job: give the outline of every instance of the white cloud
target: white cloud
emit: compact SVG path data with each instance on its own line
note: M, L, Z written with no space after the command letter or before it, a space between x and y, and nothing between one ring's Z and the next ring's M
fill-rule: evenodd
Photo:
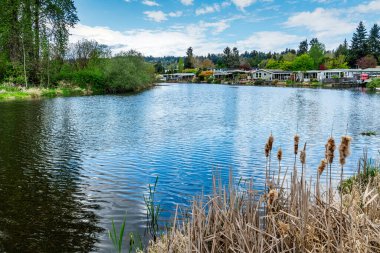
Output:
M145 11L144 14L146 15L148 19L153 21L156 22L161 22L167 20L167 14L163 13L165 12L159 11Z
M150 20L156 22L160 22L165 21L169 18L167 17L181 17L183 13L180 11L165 13L161 11L145 11L144 13L147 17Z
M226 7L230 6L230 2L225 1L225 2L220 3L222 4L215 3L212 5L207 5L200 8L195 11L196 15L202 15L217 12L221 11L221 9Z
M257 1L255 0L232 0L232 4L233 2L239 9L244 10L244 8L248 7Z
M327 10L323 8L318 8L311 12L301 12L294 15L288 18L288 20L284 23L286 27L294 28L303 27L312 32L312 36L314 36L322 39L325 38L329 39L330 38L339 35L343 35L347 34L352 33L353 29L355 28L356 24L345 20L338 11L333 9Z
M142 4L149 6L158 6L160 5L156 2L151 0L146 0L142 1Z
M222 52L224 45L217 39L211 38L206 34L211 33L215 30L216 32L222 28L215 29L216 23L207 23L201 22L201 23L185 26L179 26L161 30L148 30L144 29L136 30L132 30L125 32L116 31L106 27L93 27L79 24L74 28L70 30L70 42L73 43L82 39L95 40L102 44L110 46L114 53L134 49L146 55L161 56L173 55L176 56L183 56L190 45L194 48L196 54L201 55L207 55L207 53L215 53Z
M180 2L184 5L188 6L193 4L193 0L180 0Z
M361 4L352 8L353 13L354 12L361 13L372 13L378 11L380 11L380 2L379 0L375 0L370 2L369 2L365 4Z
M201 30L207 30L213 34L215 35L220 33L224 31L230 27L230 26L227 20L220 20L222 21L214 22L200 22L199 25Z
M236 45L240 51L246 51L244 50L250 51L254 49L256 50L268 52L269 51L281 51L287 48L291 48L303 38L295 35L288 34L283 32L263 31L264 32L257 32L252 35L248 38L244 40L237 41Z
M175 11L177 12L172 12L168 13L168 16L173 17L181 17L183 13L182 11Z

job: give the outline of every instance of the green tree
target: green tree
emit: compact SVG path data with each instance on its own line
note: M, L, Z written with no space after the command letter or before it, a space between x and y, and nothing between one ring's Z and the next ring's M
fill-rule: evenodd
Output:
M350 57L349 62L351 66L355 66L357 63L357 61L368 54L367 33L366 29L362 21L361 21L356 29L356 31L353 35L352 42L351 40Z
M293 66L293 70L298 71L303 71L312 70L314 67L314 60L308 54L304 54L300 56L298 56L296 57L292 64Z
M373 55L377 59L379 58L380 54L380 27L376 24L374 24L370 31L368 39L368 45L369 53Z
M297 50L297 55L301 55L307 53L308 51L308 43L307 39L305 40L300 42L298 52Z
M361 58L357 61L357 65L361 68L363 69L368 68L372 68L376 67L377 63L377 59L372 55L368 55L366 56Z
M313 59L314 63L314 69L319 69L319 68L323 61L325 52L325 47L323 43L321 43L315 38L316 39L312 39L310 43L311 45L311 47L309 51L309 56Z
M188 56L185 59L184 65L185 69L190 69L194 68L195 62L195 61L193 53L193 48L191 47L190 46L187 50L186 55Z
M281 67L281 63L278 61L274 59L269 59L266 63L266 64L265 68L270 69L280 69Z
M181 73L183 72L184 68L184 61L182 57L180 57L178 61L178 72Z
M336 51L335 52L335 56L337 57L341 55L345 56L346 58L349 54L349 50L347 40L345 39L343 43L339 45Z

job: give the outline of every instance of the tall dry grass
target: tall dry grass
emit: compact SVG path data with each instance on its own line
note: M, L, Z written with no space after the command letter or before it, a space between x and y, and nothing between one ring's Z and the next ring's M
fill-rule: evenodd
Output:
M270 164L270 155L273 145L273 136L271 135L265 148L265 155L267 159L266 172L267 177L265 192L254 191L254 181L245 182L244 186L235 184L231 172L228 185L223 186L219 177L213 177L213 193L209 196L201 196L193 200L189 219L180 221L177 218L178 214L176 211L174 225L165 235L150 243L148 252L278 252L380 252L380 200L379 196L380 178L376 178L370 181L364 189L358 185L353 184L350 191L344 194L335 191L336 186L331 183L332 164L334 159L336 146L333 138L329 138L326 145L326 154L319 167L314 169L318 179L316 183L308 182L303 175L307 155L306 144L300 153L299 148L300 137L296 135L294 139L294 150L295 158L294 167L285 171L282 179L271 174L274 168ZM344 136L339 149L340 155L341 173L343 173L345 161L349 154L351 138ZM278 173L281 169L282 151L278 151L277 157ZM322 187L320 178L326 175L326 182ZM302 155L297 163L298 152Z

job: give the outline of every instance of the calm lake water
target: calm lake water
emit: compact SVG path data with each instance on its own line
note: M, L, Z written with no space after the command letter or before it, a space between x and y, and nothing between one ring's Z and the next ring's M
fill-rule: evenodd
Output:
M380 95L348 90L339 90L227 86L200 84L171 84L159 86L137 95L76 97L26 101L9 101L0 103L0 252L57 252L94 251L109 252L112 247L106 233L112 219L119 224L127 212L127 231L144 231L146 210L143 199L149 184L159 177L157 198L164 209L163 218L168 219L177 204L186 205L197 194L210 191L212 174L218 169L225 180L231 167L236 178L253 178L257 188L262 187L265 167L264 146L271 131L275 138L275 151L280 145L284 151L284 166L293 166L293 136L298 129L302 144L307 140L307 177L315 176L317 167L324 154L324 145L333 128L333 134L338 140L347 131L353 138L352 155L348 160L345 172L347 177L354 172L364 148L368 148L368 157L379 158L380 136L364 137L359 133L370 130L380 133ZM336 169L335 180L339 173Z

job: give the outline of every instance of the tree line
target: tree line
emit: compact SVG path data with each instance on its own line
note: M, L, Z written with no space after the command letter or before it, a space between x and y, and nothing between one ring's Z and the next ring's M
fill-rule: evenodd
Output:
M235 48L226 47L221 54L209 54L206 56L195 56L191 47L187 50L185 59L176 57L155 58L151 57L146 59L155 63L155 68L157 73L184 71L195 69L210 69L214 68L241 69L261 68L272 69L292 70L297 71L334 69L339 68L367 68L376 67L380 60L380 29L378 25L374 24L368 33L363 23L361 21L353 34L350 45L346 39L334 50L327 50L324 44L317 38L312 38L309 42L307 39L299 43L298 49L287 49L281 53L271 52L262 52L254 50L250 52L246 51L241 54L236 46Z
M0 83L16 84L26 86L31 85L35 86L54 87L61 85L67 85L84 87L95 91L120 92L140 89L150 85L154 82L154 69L152 64L146 63L142 55L135 51L124 52L114 55L106 45L101 45L95 41L83 40L73 44L69 44L69 29L79 21L73 0L0 0Z

